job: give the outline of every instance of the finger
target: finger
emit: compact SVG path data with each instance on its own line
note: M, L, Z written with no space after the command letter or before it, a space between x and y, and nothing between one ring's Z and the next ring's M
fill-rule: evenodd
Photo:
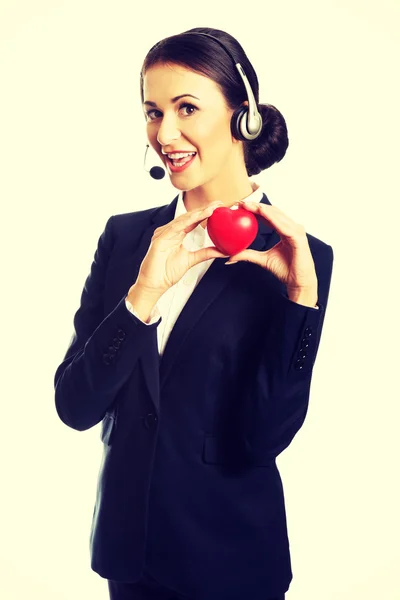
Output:
M246 249L246 250L231 256L229 261L227 261L227 264L231 264L237 262L251 262L260 266L263 267L265 262L265 254L268 252L261 253L258 251L251 249Z
M172 239L176 238L182 241L186 234L193 230L198 224L209 217L217 207L225 205L220 201L214 201L214 202L205 207L187 212L158 228L154 231L153 238L156 239L162 235L164 239Z
M275 206L270 205L259 202L251 202L241 201L240 207L247 209L255 214L259 214L283 237L294 240L298 240L299 238L304 237L305 231L303 226L290 219L285 213Z
M215 258L228 258L229 256L222 253L214 246L210 246L194 251L189 251L189 260L191 267L196 265L204 261L209 260Z
M199 223L206 219L210 217L215 209L224 204L221 202L215 202L205 207L189 212L182 216L182 220L178 219L176 221L176 231L180 232L184 232L186 234L193 230Z

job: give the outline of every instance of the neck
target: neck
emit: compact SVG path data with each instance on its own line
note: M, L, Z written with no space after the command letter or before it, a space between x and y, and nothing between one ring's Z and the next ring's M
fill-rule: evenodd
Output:
M183 195L183 200L186 210L190 211L205 207L209 204L217 200L222 202L225 206L230 207L251 195L258 186L249 179L243 158L239 146L235 146L232 151L231 155L227 157L224 167L212 178L201 185L185 191Z
M229 207L244 199L254 192L251 181L248 179L239 186L225 185L222 188L218 186L208 185L201 186L184 192L183 199L185 206L188 211L203 207L212 202L217 200L222 202Z

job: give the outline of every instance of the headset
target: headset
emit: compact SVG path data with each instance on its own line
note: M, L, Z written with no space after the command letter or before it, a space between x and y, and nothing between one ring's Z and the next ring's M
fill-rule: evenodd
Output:
M256 139L260 134L262 130L262 118L257 108L257 104L252 90L244 69L239 62L236 62L233 56L226 46L219 39L212 35L206 33L194 32L184 32L184 34L199 35L205 36L214 40L221 46L230 57L238 71L246 90L248 102L248 106L241 107L233 113L231 121L231 132L236 139L243 141L250 141Z
M231 118L231 132L234 137L241 141L251 141L257 138L261 133L263 124L262 117L257 108L257 104L252 90L244 69L239 62L236 62L232 54L225 45L225 44L216 37L210 34L199 32L189 32L184 32L185 35L201 35L215 40L225 51L231 59L238 71L246 91L248 102L248 106L243 106L236 109ZM160 179L164 177L166 171L161 167L152 167L149 174L155 179ZM149 146L147 143L145 158Z

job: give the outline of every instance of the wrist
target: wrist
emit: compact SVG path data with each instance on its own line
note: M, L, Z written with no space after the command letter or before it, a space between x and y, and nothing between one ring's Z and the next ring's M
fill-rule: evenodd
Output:
M311 307L315 308L317 304L318 300L318 293L317 288L296 288L292 289L287 287L287 293L289 300L298 303L302 305Z
M156 301L163 295L164 291L161 291L154 288L149 288L144 285L138 280L129 288L128 295L128 300L130 295L144 297L151 300L154 299Z
M132 285L127 294L126 298L131 304L133 308L137 313L140 319L147 323L149 322L150 316L161 295L155 291L140 287L137 283Z

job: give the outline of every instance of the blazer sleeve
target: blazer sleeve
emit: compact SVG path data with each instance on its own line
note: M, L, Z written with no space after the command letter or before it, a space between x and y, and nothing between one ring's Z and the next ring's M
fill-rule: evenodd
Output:
M152 341L152 336L157 335L156 328L160 321L148 326L126 309L125 293L112 311L104 317L104 302L105 280L108 262L113 248L113 216L108 219L104 230L99 238L90 272L85 282L81 296L80 305L74 317L74 330L70 343L63 360L56 370L54 380L56 410L61 420L71 428L82 431L92 427L101 421L116 398L119 391L131 374L141 354Z
M260 359L249 366L242 391L242 401L239 412L240 426L249 457L254 461L268 461L277 457L290 443L304 422L308 409L312 373L318 350L327 306L333 265L333 248L326 244L318 260L319 266L317 270L318 284L318 310L291 301L285 293L281 293L274 310L274 318L269 320L255 353Z

